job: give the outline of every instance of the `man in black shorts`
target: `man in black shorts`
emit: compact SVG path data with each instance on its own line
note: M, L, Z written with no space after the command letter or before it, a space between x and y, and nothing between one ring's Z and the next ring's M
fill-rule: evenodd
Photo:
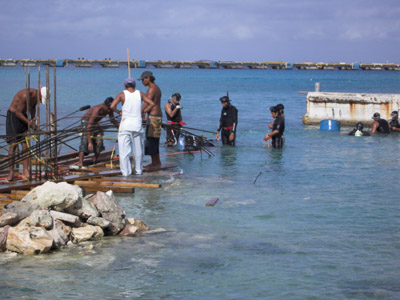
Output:
M19 143L21 143L23 152L27 151L27 145L25 141L25 134L31 126L34 130L36 127L36 117L35 119L36 111L36 104L40 101L44 104L47 96L48 90L46 87L42 87L40 91L33 89L22 89L15 94L7 112L6 127L7 143L10 144L8 154L10 160L9 175L7 178L8 182L14 180L15 156L15 151ZM29 174L28 165L29 157L28 157L22 161L23 169L22 180L29 180ZM29 119L28 114L30 113L31 119ZM29 109L28 106L28 101L29 103Z
M268 141L271 137L272 141L272 146L275 148L280 149L282 148L284 143L284 139L283 135L285 127L285 122L280 113L280 108L275 106L271 107L270 108L271 115L274 119L272 126L272 131L264 136L264 141Z

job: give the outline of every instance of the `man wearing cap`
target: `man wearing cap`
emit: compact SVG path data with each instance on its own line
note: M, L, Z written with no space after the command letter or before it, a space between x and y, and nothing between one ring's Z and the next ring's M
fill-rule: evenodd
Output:
M143 134L144 134L142 126L142 101L148 104L144 112L150 111L154 105L153 101L147 97L141 92L136 89L136 84L135 80L131 78L127 78L124 82L125 90L118 94L110 106L110 108L122 117L119 128L118 139L120 167L123 176L128 176L132 174L132 169L130 159L130 153L134 152L135 168L136 175L141 175L143 170L142 159L143 161ZM116 107L120 101L122 104L122 109L120 112Z
M36 89L22 89L15 94L7 112L6 125L6 133L7 137L6 140L9 145L10 143L8 154L10 161L9 175L7 178L8 182L14 180L15 156L15 151L19 143L21 143L23 152L27 150L27 145L24 139L25 137L25 133L29 130L29 126L34 129L36 128L35 120L36 110L36 104L40 101L45 104L48 89L46 87L42 87L40 92ZM28 162L29 158L28 157L22 161L23 169L22 180L28 180L29 178ZM27 118L30 113L31 119ZM29 102L29 108L27 107Z
M392 119L389 122L389 127L391 130L392 131L396 132L400 132L400 124L398 118L398 113L397 111L393 111L391 114Z
M372 118L374 121L372 125L371 135L372 134L377 133L386 134L390 133L390 130L388 122L385 120L380 118L380 114L381 113L375 112Z
M159 143L161 135L162 120L161 97L161 91L159 87L154 83L155 79L154 74L150 71L144 71L138 79L143 82L141 83L148 88L146 94L146 96L154 102L154 106L149 110L148 109L148 104L144 103L142 108L143 112L148 111L148 118L146 120L145 113L142 118L147 121L146 124L146 138L147 146L145 149L145 155L151 155L151 164L144 166L145 169L156 170L160 168L161 164L159 152Z
M105 149L103 144L103 140L104 132L102 128L99 123L104 117L108 115L111 122L117 127L119 126L119 123L115 120L113 112L110 107L110 106L114 99L113 97L107 97L103 103L95 106L91 107L82 118L81 124L82 126L82 132L81 143L79 149L79 164L81 168L83 165L84 156L89 154L91 151L95 154L93 163L97 163L98 158L101 152Z
M280 149L283 147L284 141L283 135L285 127L285 123L284 120L281 115L279 107L274 106L270 108L271 115L274 119L271 133L265 134L264 141L269 141L267 140L272 139L272 146L275 148Z
M220 130L221 132L221 137L223 145L235 146L236 135L236 131L238 122L238 111L235 106L231 105L230 101L229 96L224 96L219 99L221 103L222 107L219 125L216 135L216 139L219 140L220 136Z

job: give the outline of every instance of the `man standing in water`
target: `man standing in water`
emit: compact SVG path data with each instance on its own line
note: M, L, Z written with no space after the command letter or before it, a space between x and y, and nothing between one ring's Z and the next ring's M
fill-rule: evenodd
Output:
M219 126L216 135L216 139L219 140L220 136L220 130L221 132L221 136L223 145L235 146L236 135L236 131L238 122L238 111L235 106L231 105L230 102L229 96L224 96L219 99L221 103L222 108Z
M283 135L285 127L285 123L284 120L280 114L280 108L275 106L271 107L270 106L271 115L274 119L271 132L265 135L264 140L264 141L268 141L268 139L272 138L272 146L275 148L280 149L283 147L284 141Z
M79 150L79 161L80 167L83 167L84 156L89 154L91 151L95 154L93 163L97 163L98 158L101 152L105 149L103 144L103 140L104 132L102 128L99 123L104 117L108 115L111 122L118 128L119 123L115 120L113 112L110 108L110 106L114 99L111 96L105 99L104 103L94 106L88 110L82 118L81 124L82 126L82 133L81 144Z
M373 116L372 118L374 121L372 125L372 127L371 134L378 133L385 134L389 134L390 132L390 130L388 122L385 120L380 118L380 113L376 112Z
M137 79L142 82L142 84L148 88L146 95L155 105L148 111L148 118L146 119L144 112L147 111L148 103L144 103L142 107L143 116L143 120L147 120L146 127L146 138L148 145L145 151L145 155L151 155L151 164L144 166L144 169L152 170L156 170L160 168L161 164L159 150L159 144L161 133L162 120L161 99L161 91L159 87L154 83L155 79L151 71L146 71Z
M10 162L8 181L14 180L15 156L15 151L18 146L18 143L21 143L23 152L27 151L27 145L24 139L25 138L24 133L28 132L29 127L35 129L36 127L35 121L36 107L38 101L38 90L32 88L30 89L22 89L15 94L7 112L6 125L6 133L7 137L6 140L9 145L10 143L8 154ZM29 178L28 162L29 158L29 157L23 160L23 169L22 180L28 180ZM47 93L47 87L42 87L40 92L39 99L43 104L45 104ZM31 119L27 118L29 113L31 115ZM28 107L28 101L29 103L29 110Z

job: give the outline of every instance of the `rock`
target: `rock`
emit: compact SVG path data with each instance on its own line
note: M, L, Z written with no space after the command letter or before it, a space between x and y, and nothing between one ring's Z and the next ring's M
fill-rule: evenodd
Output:
M135 236L138 229L137 227L129 223L127 223L124 228L118 235L121 236Z
M49 211L45 210L36 210L32 212L32 213L27 219L28 224L32 226L41 227L48 229L52 228L53 224L53 219Z
M110 227L111 223L111 222L103 218L99 217L91 216L91 217L87 219L86 223L92 225L101 227L102 229Z
M142 221L138 219L133 218L129 218L128 217L127 222L137 227L139 232L148 231L149 229L149 227Z
M67 223L71 224L73 226L78 227L82 226L82 222L80 220L78 216L73 216L75 215L60 212L51 210L50 213L51 216L56 220L60 220Z
M19 218L17 214L12 212L8 212L1 216L0 217L0 227L3 227L8 225L12 225L16 224L19 220Z
M114 196L110 196L103 192L98 191L95 196L90 199L90 200L96 207L102 217L107 220L111 222L109 230L112 235L118 234L125 226L125 212L122 208L118 203Z
M38 209L38 206L34 204L27 202L15 201L10 204L5 206L4 207L2 211L2 215L4 215L9 212L14 213L18 215L18 221L19 221L29 216L34 210Z
M78 186L69 184L65 182L56 183L48 181L42 185L35 188L30 196L32 201L36 202L41 208L50 209L58 211L62 211L65 209L75 205L78 200L82 198L82 189Z
M71 240L76 244L84 241L101 239L104 235L104 233L100 226L85 225L87 226L76 228L72 228Z
M53 241L53 247L56 248L60 248L66 245L70 240L70 235L72 231L71 227L68 226L59 220L54 220L54 225L52 230L48 231L49 235L52 237Z
M76 204L66 209L65 211L71 214L76 215L85 220L93 216L94 217L98 217L100 214L93 203L90 202L84 198L83 199L79 199Z
M51 248L53 243L53 239L51 237L43 227L39 227L27 226L24 222L15 227L10 227L8 231L6 246L8 250L24 254L36 254L47 253Z
M4 226L6 227L0 228L0 251L2 252L6 251L6 246L8 231L10 227L9 225Z

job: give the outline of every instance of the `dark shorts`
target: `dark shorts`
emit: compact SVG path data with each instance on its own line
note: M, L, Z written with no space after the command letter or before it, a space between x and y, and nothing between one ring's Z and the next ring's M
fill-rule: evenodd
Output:
M7 112L6 125L6 133L7 137L6 140L8 144L10 144L22 141L24 139L24 135L22 135L28 131L28 125L17 117L15 113L8 110ZM25 113L23 114L27 117Z
M148 155L153 156L159 154L159 143L160 139L158 138L147 137L146 139L145 146L145 155Z
M273 136L272 139L272 143L271 143L273 148L281 149L283 147L284 143L284 136Z
M104 136L104 132L100 126L92 126L90 131L90 135L93 137L99 137L98 139L96 138L92 138L93 148L94 153L98 154L105 150L102 137ZM83 152L86 156L87 155L89 154L88 145L88 141L89 143L86 133L87 127L87 123L86 121L82 121L82 132L81 143L79 148L79 152Z
M229 141L229 137L230 135L233 131L232 129L228 130L226 130L222 128L221 133L221 138L223 145L228 145L235 146L236 133L233 141Z

